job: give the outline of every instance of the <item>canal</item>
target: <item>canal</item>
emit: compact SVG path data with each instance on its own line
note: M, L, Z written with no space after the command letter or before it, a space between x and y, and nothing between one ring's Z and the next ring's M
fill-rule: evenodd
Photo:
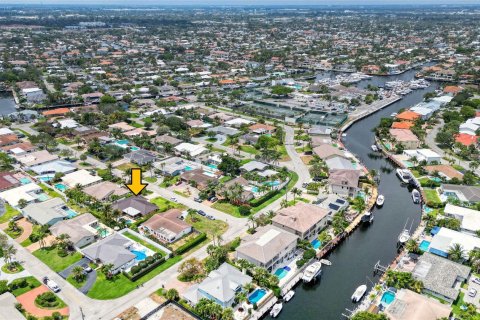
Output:
M385 158L372 158L370 146L374 143L374 134L371 129L377 126L381 117L389 117L391 113L396 112L400 109L412 106L422 100L425 93L436 89L437 85L433 84L428 88L414 91L401 100L378 112L356 123L349 128L344 143L346 148L358 157L368 169L376 169L380 176L379 193L385 195L385 203L382 209L374 209L375 217L373 224L368 227L360 227L331 253L327 258L332 262L332 266L323 266L323 274L317 283L313 285L300 284L295 288L296 293L294 298L289 302L285 304L279 318L284 319L320 319L329 320L344 319L341 313L346 313L346 308L352 310L356 307L351 302L350 298L357 287L362 284L367 284L369 289L373 286L367 278L376 283L379 279L373 277L373 269L376 262L380 261L382 265L388 265L397 255L396 245L398 236L405 224L407 219L414 221L412 231L416 228L420 222L421 210L420 205L414 205L406 187L402 186L395 174L395 169ZM370 84L377 85L383 85L386 81L397 80L411 80L416 72L410 71L401 75L388 77L375 77L358 84L362 87Z
M0 92L0 116L5 115L7 115L14 112L17 112L16 105L13 97L11 93L9 92Z

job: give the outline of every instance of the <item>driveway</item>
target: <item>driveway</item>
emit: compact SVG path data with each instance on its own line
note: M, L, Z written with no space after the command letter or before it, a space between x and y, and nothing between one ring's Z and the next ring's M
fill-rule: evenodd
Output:
M87 277L86 282L83 287L79 288L79 291L85 294L89 293L88 292L94 284L96 280L97 276L97 274L96 270L91 271L93 272L87 273ZM59 275L65 279L69 276L75 266L82 266L83 264L87 264L91 261L90 260L86 258L82 258L82 259L60 272L59 271Z
M480 285L476 283L473 282L474 277L472 276L467 283L468 284L468 288L466 289L462 289L462 290L465 294L463 299L465 303L470 303L474 305L478 310L480 307ZM478 292L475 296L476 297L471 297L468 295L468 291L473 288Z
M32 290L21 295L16 298L18 302L22 304L23 308L29 313L37 317L44 317L51 316L54 312L58 312L63 315L68 316L69 314L69 306L61 309L44 309L40 308L35 305L35 300L37 296L43 293L51 291L45 286L41 284L41 286Z
M23 231L21 235L17 238L15 240L16 242L21 243L27 239L32 234L33 226L31 222L24 218L21 219L17 221L17 225L23 229Z

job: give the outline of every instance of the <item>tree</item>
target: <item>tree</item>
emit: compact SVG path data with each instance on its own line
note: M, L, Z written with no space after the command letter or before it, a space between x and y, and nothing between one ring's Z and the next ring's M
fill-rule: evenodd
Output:
M80 282L84 280L85 278L85 274L82 267L77 265L72 270L72 277L78 282Z
M177 290L173 288L171 288L166 292L165 297L169 300L178 300L179 296L179 294Z
M223 155L222 158L222 162L218 165L218 169L228 176L236 176L238 173L240 169L240 162L234 158L228 155Z
M103 95L100 99L100 103L103 104L113 104L117 102L117 100L113 97L110 95Z
M456 262L460 262L464 260L464 253L465 253L462 245L458 243L454 243L449 249L448 253L449 259Z
M204 270L203 265L198 259L194 258L190 258L182 263L179 268L179 279L182 281L189 281L196 280L204 276L205 274Z
M295 200L296 200L296 196L301 196L302 192L303 191L299 188L295 187L293 188L292 188L290 192L293 194L294 204L296 203Z
M101 268L102 273L106 276L107 279L112 279L113 277L113 271L114 265L112 264L104 264Z
M414 239L410 239L406 244L406 248L408 252L413 253L417 253L419 252L419 248L418 244Z
M21 209L25 208L28 204L27 200L26 200L22 198L22 200L21 198L18 202L19 209L20 207Z
M5 263L9 266L7 267L10 268L15 255L17 253L17 249L12 245L9 245L3 248L3 255Z
M295 90L292 88L280 85L276 85L271 88L271 93L274 95L278 95L285 96L293 92Z

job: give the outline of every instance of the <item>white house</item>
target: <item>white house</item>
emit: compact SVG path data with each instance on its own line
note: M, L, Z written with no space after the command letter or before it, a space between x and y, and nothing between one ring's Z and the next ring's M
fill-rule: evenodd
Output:
M425 161L429 163L435 162L440 163L442 158L439 154L429 149L414 149L412 150L404 150L404 155L411 159L411 158L416 157L416 158L418 162Z
M176 151L183 154L187 154L191 156L191 157L195 157L208 151L208 149L207 149L201 145L197 145L185 142L178 145L174 147Z
M453 205L449 203L447 203L444 210L444 214L449 217L455 218L461 222L461 230L462 232L476 236L476 231L480 230L480 211Z

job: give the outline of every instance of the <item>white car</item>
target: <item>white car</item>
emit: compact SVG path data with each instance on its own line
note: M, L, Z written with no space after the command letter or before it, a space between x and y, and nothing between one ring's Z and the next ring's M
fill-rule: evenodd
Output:
M477 290L473 288L468 291L468 295L471 297L475 297L477 293Z
M472 280L472 282L480 285L480 278L476 277L475 276Z

